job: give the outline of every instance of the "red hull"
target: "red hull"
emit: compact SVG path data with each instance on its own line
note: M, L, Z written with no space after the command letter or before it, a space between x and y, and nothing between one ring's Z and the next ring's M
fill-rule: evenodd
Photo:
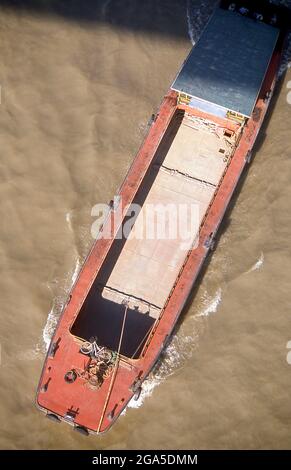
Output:
M111 379L106 380L98 390L87 387L83 380L78 378L74 383L67 383L64 379L65 374L71 369L83 369L87 360L80 352L80 341L71 334L70 330L111 247L118 229L116 226L111 239L98 239L92 249L72 290L56 330L51 347L45 362L37 394L37 405L44 413L63 419L81 430L98 433L108 430L134 395L155 364L171 333L187 300L210 248L209 241L213 239L218 229L244 168L247 164L248 160L269 105L269 100L264 100L267 91L273 92L281 54L281 47L274 53L253 114L245 126L230 162L201 225L198 249L190 251L187 257L169 297L143 348L142 353L138 359L132 359L121 357L112 383ZM200 112L178 104L176 91L169 91L162 103L156 118L120 189L119 194L122 198L124 207L132 202L154 157L160 143L176 111L180 109L196 116L210 117ZM216 118L219 125L232 130L237 126L233 121ZM106 223L109 224L114 215L112 210Z

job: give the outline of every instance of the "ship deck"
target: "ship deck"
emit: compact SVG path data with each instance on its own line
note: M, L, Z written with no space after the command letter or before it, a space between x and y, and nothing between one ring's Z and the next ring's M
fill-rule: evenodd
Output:
M97 336L98 343L117 351L125 309L127 304L127 316L121 348L121 354L128 357L137 357L143 344L143 339L157 319L169 296L184 263L190 248L198 244L199 229L222 178L235 147L236 135L227 129L204 118L177 111L159 147L133 203L141 207L128 236L114 241L103 267L97 277L72 329L72 334L87 340ZM124 233L129 219L123 225Z

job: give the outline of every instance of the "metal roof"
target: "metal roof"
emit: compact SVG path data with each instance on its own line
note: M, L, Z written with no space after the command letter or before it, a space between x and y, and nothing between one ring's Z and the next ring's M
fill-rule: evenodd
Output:
M197 44L193 48L172 86L173 89L233 111L238 112L246 116L251 116L254 107L267 69L279 35L279 30L275 27L260 23L236 13L221 9L217 9L209 21Z

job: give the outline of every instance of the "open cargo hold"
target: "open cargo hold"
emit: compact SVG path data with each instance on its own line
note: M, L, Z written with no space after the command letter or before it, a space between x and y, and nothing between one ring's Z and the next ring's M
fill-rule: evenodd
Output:
M205 29L197 45L193 49L161 105L155 120L119 191L119 205L111 204L109 214L70 294L49 349L38 388L37 406L55 421L64 420L82 433L103 432L110 428L130 400L138 392L166 344L194 285L204 261L213 244L215 235L245 166L250 159L252 149L268 108L275 86L285 35L286 11L265 1L260 21L253 20L258 2L246 2L248 7L241 15L242 2L231 3L223 0L221 10L217 9ZM186 208L184 223L189 221L192 206L196 208L196 223L192 226L187 241L179 235L165 239L156 235L161 228L160 219L153 217L149 226L155 236L149 237L144 224L147 208L161 205L172 207L165 213L164 226L171 227L176 209L182 205ZM138 204L141 208L127 237L119 237L130 218L132 204ZM119 224L113 223L118 209L121 215Z
M98 338L99 343L111 349L117 350L124 311L124 303L128 302L127 320L120 353L128 357L135 357L142 347L144 337L158 317L167 299L185 261L188 251L198 238L200 225L211 202L234 149L237 134L230 131L201 117L191 115L179 110L174 116L170 124L133 202L140 205L142 209L137 218L134 227L135 233L145 235L141 238L131 237L120 240L114 240L106 261L98 274L76 321L71 331L75 335L88 340L93 336ZM144 221L146 217L144 213L149 205L170 205L166 215L165 225L170 224L174 209L183 204L190 217L191 207L197 207L199 220L189 240L184 240L178 237L173 239L146 238ZM155 217L151 227L153 235L157 235L158 229L157 225L159 217Z

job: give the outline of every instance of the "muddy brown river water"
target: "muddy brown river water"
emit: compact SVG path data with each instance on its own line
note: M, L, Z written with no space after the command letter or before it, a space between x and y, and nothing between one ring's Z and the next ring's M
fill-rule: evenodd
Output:
M0 382L0 449L186 449L291 448L291 408L290 404L291 368L287 361L287 342L291 340L291 138L290 129L291 103L286 100L291 73L287 68L288 52L282 68L283 73L268 118L259 138L255 158L235 198L235 205L226 217L217 248L181 320L171 343L146 383L139 401L130 406L109 433L97 438L79 436L69 426L53 424L35 409L34 402L35 392L46 350L61 308L91 244L91 208L97 203L110 201L121 182L145 134L149 117L154 112L202 27L215 2L171 1L99 0L82 7L80 1L71 2L75 7L63 5L63 9L56 9L55 2L47 8L23 8L0 1L0 73L1 95L0 118L0 251L1 263L0 297L1 313L0 339L1 349Z

